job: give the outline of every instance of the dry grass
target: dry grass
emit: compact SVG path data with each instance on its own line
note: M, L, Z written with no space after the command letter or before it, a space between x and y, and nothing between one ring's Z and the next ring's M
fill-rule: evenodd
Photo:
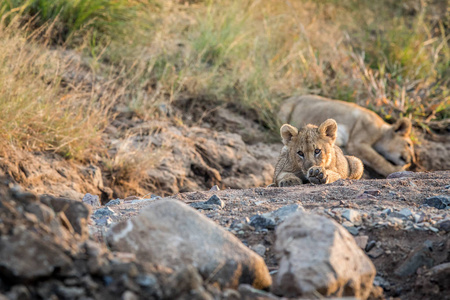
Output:
M235 103L258 112L260 120L270 129L277 129L277 124L274 115L281 100L295 94L312 93L355 102L375 110L388 120L404 116L410 116L420 123L449 117L449 79L448 72L450 54L448 44L449 37L444 24L445 17L435 11L439 4L409 0L399 7L394 0L372 1L239 1L223 0L185 5L167 2L153 19L154 29L149 36L140 43L142 52L140 64L148 66L144 78L153 78L157 88L148 92L168 102L181 97Z
M128 2L119 0L120 9L100 10L88 17L85 24L72 24L70 7L64 5L64 11L41 15L37 20L51 22L31 32L22 23L35 13L28 6L11 14L4 4L0 12L3 17L0 29L0 149L14 146L37 151L54 151L68 158L102 162L112 182L135 190L147 169L155 166L151 145L139 146L126 142L115 146L105 142L102 136L104 129L115 119L118 106L131 110L140 121L160 118L158 106L187 98L214 103L231 103L244 111L256 111L257 119L270 131L277 132L279 124L274 116L282 100L293 95L311 93L354 102L373 109L388 121L409 115L417 124L426 128L429 121L447 119L450 115L450 61L448 13L438 0L380 0L298 0L253 0L177 1L160 1L158 6L151 1L131 1L141 9L121 16ZM55 41L62 33L65 38L76 36L78 41L55 49ZM131 133L125 129L120 132L119 140L128 141ZM84 19L85 6L73 8L80 19ZM118 13L117 22L104 23ZM65 1L48 1L48 5L61 4ZM18 8L23 1L13 1ZM92 0L102 4L107 0Z

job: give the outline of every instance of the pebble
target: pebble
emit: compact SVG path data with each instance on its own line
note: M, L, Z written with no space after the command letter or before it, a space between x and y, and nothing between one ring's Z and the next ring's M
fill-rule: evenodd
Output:
M220 191L220 187L219 189L218 185L213 185L215 186L211 187L210 191Z
M298 211L304 211L303 207L296 204L290 204L292 205L287 205L280 208L274 211L258 215L255 215L250 218L250 225L258 229L266 228L267 229L274 229L276 225L280 224L283 221L289 216L294 213Z
M190 204L190 206L196 209L211 210L220 210L224 208L225 204L217 195L212 195L207 201L203 202L195 202Z
M115 200L111 200L105 205L108 206L120 205L121 201L120 199L113 199Z
M450 206L450 196L443 195L440 195L431 197L425 199L424 204L430 206L430 207L434 207L438 209L448 209Z
M376 246L376 241L372 240L369 242L368 242L365 248L365 251L368 252Z
M356 236L354 237L355 241L360 248L364 250L366 247L368 243L368 239L369 237L365 235L363 236Z
M374 247L376 248L373 248L367 253L369 257L373 258L374 259L378 258L379 257L384 254L384 251L380 248Z
M266 251L266 247L265 246L261 244L257 244L257 245L251 247L251 251L252 250L262 257L264 257Z
M392 209L388 208L384 209L384 211L383 209L382 214L386 215L390 215L392 213Z
M361 216L359 212L355 210L351 209L347 209L342 212L342 217L346 219L351 222L361 221Z
M114 216L116 215L115 211L108 207L103 207L98 209L94 212L93 217L98 218L104 217L107 216Z
M91 206L96 207L101 206L101 205L100 201L99 196L90 194L91 193L86 193L83 198L82 201L84 203Z
M113 222L111 218L109 216L105 216L100 218L95 221L96 223L96 225L101 226L105 226L109 225Z

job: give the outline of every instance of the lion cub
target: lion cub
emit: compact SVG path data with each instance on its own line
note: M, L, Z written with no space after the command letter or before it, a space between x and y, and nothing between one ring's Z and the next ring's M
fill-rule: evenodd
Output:
M337 127L336 121L332 119L328 119L322 123L319 127L310 124L298 130L289 124L285 124L281 127L280 131L284 146L281 151L278 161L275 167L274 181L274 185L282 187L297 185L308 182L316 184L323 184L333 182L341 178L360 179L363 173L363 164L361 160L355 157L344 155L341 149L334 144L336 139Z

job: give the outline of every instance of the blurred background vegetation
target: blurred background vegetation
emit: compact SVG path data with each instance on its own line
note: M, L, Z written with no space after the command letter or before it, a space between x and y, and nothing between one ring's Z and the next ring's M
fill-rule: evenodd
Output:
M401 116L411 117L417 127L427 128L430 121L450 118L450 9L446 0L252 0L183 1L163 0L0 0L0 148L22 147L31 150L55 151L68 158L87 160L93 159L93 154L106 151L102 138L106 128L124 109L133 112L143 120L167 117L158 109L162 104L169 105L181 99L190 99L208 107L224 104L232 105L242 112L248 112L270 132L276 132L279 125L275 116L281 101L289 96L310 93L358 103L375 111L390 123Z

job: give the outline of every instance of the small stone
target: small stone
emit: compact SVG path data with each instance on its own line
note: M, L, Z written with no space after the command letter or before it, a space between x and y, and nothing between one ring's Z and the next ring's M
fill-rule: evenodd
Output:
M250 218L250 225L256 228L257 229L265 228L267 229L271 229L275 228L276 225L275 220L266 216L260 215L256 215Z
M368 252L368 256L374 259L375 259L379 257L384 254L384 251L380 248L374 247L376 248L373 248Z
M364 250L366 247L368 243L368 239L369 237L365 235L363 236L356 236L354 237L355 241L360 248Z
M262 257L264 257L266 251L266 247L264 245L258 244L259 245L252 246L251 249L252 250Z
M225 205L225 203L216 195L214 195L207 200L208 201L202 202L195 202L190 204L190 206L196 209L211 210L218 210L222 209Z
M111 208L107 207L103 207L103 208L98 209L94 212L93 217L98 218L109 216L115 216L116 214Z
M258 229L274 229L276 225L280 224L283 221L292 214L298 211L304 211L303 207L296 204L287 205L280 208L274 211L266 213L259 215L252 216L250 219L250 225Z
M355 210L351 209L347 209L342 212L342 217L353 223L361 220L361 216L359 212Z
M217 205L222 208L224 208L225 204L217 195L214 195L210 197L205 203L206 204L213 205Z
M109 225L113 222L112 220L109 216L105 216L100 218L95 221L95 224L99 226L105 226Z
M438 195L440 196L435 196L427 198L426 199L424 202L424 204L429 206L434 207L438 209L448 209L450 205L450 196L442 195Z
M120 199L113 199L115 200L111 200L105 205L107 206L111 206L120 205L121 201Z
M396 172L392 173L387 176L387 179L403 178L410 177L415 177L415 173L410 171L399 171L401 172Z
M367 190L362 193L364 194L369 194L367 195L377 196L381 195L381 192L378 190Z
M415 224L416 223L420 223L424 221L424 214L414 214L413 216Z
M450 220L445 220L441 221L437 223L436 224L437 228L446 232L450 232Z
M125 291L122 295L122 300L138 300L139 298L134 292L130 291Z
M365 248L365 251L368 252L376 246L376 241L372 240L368 243L367 244Z
M400 276L409 276L414 274L420 267L425 266L428 268L432 267L434 263L434 260L431 255L433 244L431 241L426 241L421 245L420 245L411 251L407 258L403 262L394 272L395 275Z
M246 284L240 284L238 288L238 292L240 293L241 297L241 299L251 299L272 300L276 300L280 299L280 298L270 293L257 289L256 289L250 285Z
M399 218L393 217L388 217L387 220L389 222L394 226L401 225L403 224L403 220Z
M82 201L84 203L93 207L97 207L101 205L100 201L99 196L90 194L91 193L86 193L83 198Z
M215 186L211 187L210 191L219 191L220 189L217 185L213 185Z
M359 229L355 227L346 227L344 226L347 230L349 232L354 236L357 236L359 232Z
M403 216L405 217L403 218L410 218L408 217L412 216L412 214L411 210L407 208L402 208L404 209L401 209L398 213Z
M342 224L342 226L347 227L345 228L350 227L354 227L354 224L348 221L344 221Z
M140 286L147 287L154 286L158 283L156 278L154 275L150 274L146 274L144 275L139 275L137 276L136 281Z
M382 213L382 214L386 215L390 215L392 212L393 211L389 208L387 208L383 210Z
M384 289L386 289L390 287L390 283L386 280L380 276L375 276L373 284L377 286L379 286L383 288Z

